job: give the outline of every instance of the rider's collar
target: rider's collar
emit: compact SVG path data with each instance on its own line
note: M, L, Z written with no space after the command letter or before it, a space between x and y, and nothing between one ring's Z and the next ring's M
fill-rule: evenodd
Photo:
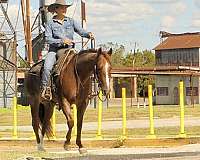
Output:
M53 21L56 22L60 23L61 25L62 23L63 22L68 20L68 17L64 17L64 19L62 20L55 19L55 17L53 17Z

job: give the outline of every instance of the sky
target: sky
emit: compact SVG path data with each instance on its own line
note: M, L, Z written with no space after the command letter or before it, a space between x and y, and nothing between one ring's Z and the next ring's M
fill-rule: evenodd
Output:
M93 32L96 38L96 43L99 44L110 42L121 44L125 46L128 51L134 48L134 44L137 43L136 48L142 50L146 49L151 50L160 43L159 31L166 31L172 33L195 32L200 32L200 0L86 0L87 30ZM9 5L8 14L13 24L16 24L16 19L18 11L20 0L9 0ZM76 20L80 22L80 0L74 0L74 5L68 9L68 15L72 17ZM34 18L38 14L39 0L31 0L31 5L32 23ZM21 20L19 17L19 21L17 24L18 35L18 39L23 39L22 26Z

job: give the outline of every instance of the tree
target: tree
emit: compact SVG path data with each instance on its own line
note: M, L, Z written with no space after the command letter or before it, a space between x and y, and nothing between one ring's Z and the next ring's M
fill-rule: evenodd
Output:
M148 50L141 51L137 50L136 53L128 53L124 58L123 65L129 67L154 67L155 65L155 57L154 53ZM138 95L141 96L147 96L147 88L148 84L153 84L154 86L154 80L152 76L143 75L139 75L137 79L137 87Z
M110 49L111 48L113 49L112 60L111 58L111 63L113 67L119 67L123 66L123 62L124 58L123 59L125 52L125 47L122 45L117 44L119 43L115 43L115 44L111 42L106 43L108 44L102 44L98 46L101 47L106 50Z
M136 52L134 53L132 52L126 53L125 48L124 46L117 43L108 42L107 44L102 44L98 46L101 47L106 50L110 49L111 48L113 49L113 53L111 62L113 67L123 67L121 66L128 67L154 67L155 65L155 56L153 52L149 50L139 51L141 50L136 50ZM152 76L143 75L139 75L137 79L137 86L138 94L139 96L143 96L144 93L145 95L146 97L147 95L147 88L148 84L153 84L154 86L154 80ZM130 83L130 79L126 79L125 81L128 83ZM117 79L122 82L124 79Z
M155 66L155 57L154 53L150 52L152 51L146 50L142 51L142 52L138 50L137 49L136 53L132 53L132 52L127 54L124 58L123 63L124 66L131 67L151 67Z

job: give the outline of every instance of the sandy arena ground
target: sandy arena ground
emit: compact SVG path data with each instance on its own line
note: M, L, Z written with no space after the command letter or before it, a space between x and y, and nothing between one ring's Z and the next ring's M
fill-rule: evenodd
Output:
M81 159L85 160L89 159L102 160L127 160L131 159L136 160L138 159L143 160L175 160L173 159L182 160L186 160L190 159L200 160L200 138L192 138L188 139L157 139L153 140L143 139L127 139L126 141L114 140L84 140L83 143L86 147L89 153L82 155L79 154L78 149L74 144L74 141L72 141L71 149L70 151L66 151L62 148L64 140L49 141L45 141L45 145L46 152L37 152L36 148L35 141L26 140L20 141L6 140L8 141L2 140L0 142L0 160L14 159L21 160L38 160L42 159L51 160L63 160L68 159L72 160Z

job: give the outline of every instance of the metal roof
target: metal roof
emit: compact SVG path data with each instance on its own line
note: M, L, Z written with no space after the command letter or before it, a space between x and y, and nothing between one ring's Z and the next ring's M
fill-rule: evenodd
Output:
M128 67L114 68L111 70L111 74L113 75L117 74L132 75L169 75L186 76L200 76L200 69L199 67L181 66L158 66L154 67Z
M196 32L198 33L191 33L177 34L173 34L169 35L167 39L166 39L153 49L156 50L163 50L174 49L178 49L195 48L200 48L200 32Z

